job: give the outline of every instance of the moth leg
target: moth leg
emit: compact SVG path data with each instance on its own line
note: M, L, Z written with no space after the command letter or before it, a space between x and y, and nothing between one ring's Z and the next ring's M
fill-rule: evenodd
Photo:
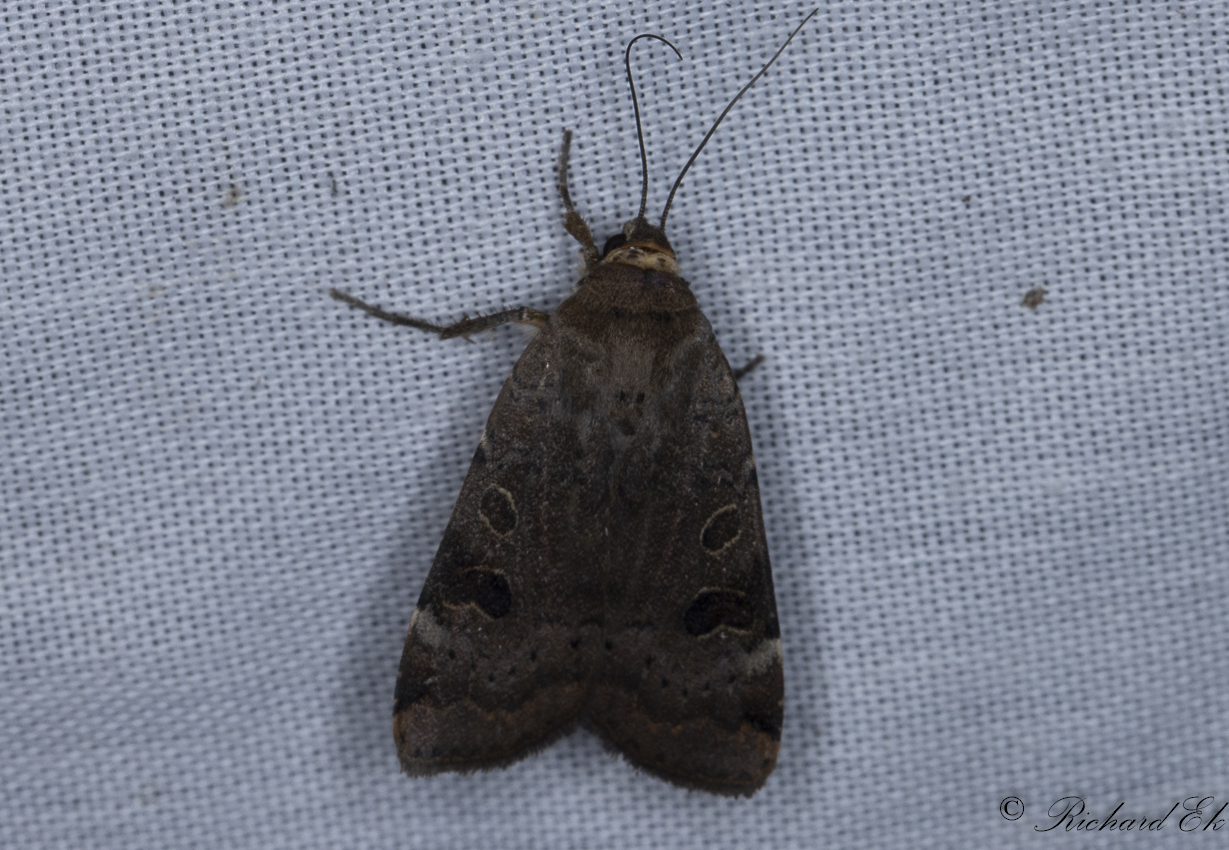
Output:
M594 269L600 261L600 254L586 222L574 208L568 188L568 166L572 134L570 130L565 129L558 167L559 189L565 208L564 226L566 231L582 245L581 255L587 271Z
M438 334L442 340L457 337L467 337L511 322L532 325L541 329L549 318L549 314L531 308L523 307L472 318L466 317L451 325L440 325L397 313L390 312L336 289L330 289L330 296L383 321L398 325L412 327Z
M757 355L750 361L741 368L733 370L733 376L736 381L740 380L764 362L765 358L762 353Z
M507 323L514 323L530 325L540 329L544 327L549 317L547 313L526 307L521 307L472 318L466 317L451 325L444 327L440 332L440 339L448 339L456 337L465 337L486 331Z

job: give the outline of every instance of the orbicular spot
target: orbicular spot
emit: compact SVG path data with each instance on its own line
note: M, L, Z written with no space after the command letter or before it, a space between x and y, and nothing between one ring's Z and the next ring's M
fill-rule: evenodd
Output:
M701 544L709 552L715 554L723 550L737 540L740 534L740 514L737 506L732 503L716 510L707 520L701 531Z
M517 526L518 516L514 500L510 492L497 485L490 485L482 496L479 508L481 516L488 526L499 536L506 536Z
M484 567L472 567L460 571L453 580L443 583L442 592L445 603L453 607L474 606L489 618L498 619L509 613L512 601L510 587L506 578L502 572Z
M754 620L754 612L744 593L733 589L710 588L700 591L684 614L684 625L689 634L698 637L708 634L721 626L745 632L750 629Z

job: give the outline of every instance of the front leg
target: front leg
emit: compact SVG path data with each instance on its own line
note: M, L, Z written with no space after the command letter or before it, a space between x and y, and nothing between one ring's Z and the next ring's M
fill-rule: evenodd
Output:
M526 307L517 308L474 318L466 317L450 325L439 325L397 313L386 311L339 290L331 288L329 295L378 319L394 324L412 327L438 334L441 340L459 337L467 338L472 334L480 333L510 322L531 325L541 329L549 318L549 314Z

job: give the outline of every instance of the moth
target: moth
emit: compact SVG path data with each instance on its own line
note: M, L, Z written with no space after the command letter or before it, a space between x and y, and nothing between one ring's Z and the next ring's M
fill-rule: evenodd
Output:
M566 130L557 173L566 231L580 243L585 269L577 288L551 315L524 307L443 326L383 310L335 289L329 294L377 318L450 337L467 336L511 321L538 327L495 402L409 625L395 690L394 735L403 772L418 776L505 766L546 745L578 724L587 726L636 766L675 784L725 795L752 795L777 765L783 714L783 673L780 635L751 439L737 380L748 370L732 370L681 271L665 231L666 218L681 181L725 115L784 51L813 11L714 123L674 183L658 225L645 219L649 173L630 62L632 45L644 37L671 44L659 35L641 34L628 43L625 58L636 119L643 176L640 212L599 251L586 222L572 205L567 178L571 133Z

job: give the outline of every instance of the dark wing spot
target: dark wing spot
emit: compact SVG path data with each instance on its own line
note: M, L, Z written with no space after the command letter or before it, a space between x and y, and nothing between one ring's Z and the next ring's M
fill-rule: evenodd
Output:
M427 683L416 676L399 676L396 683L394 702L394 715L430 695L430 688Z
M743 722L775 739L779 739L782 725L782 709L778 706L764 707L759 710L750 708L743 713Z
M498 619L508 614L511 608L511 591L506 577L500 572L482 567L475 567L462 571L453 581L446 583L442 589L446 604L456 607L472 605L493 619Z
M684 625L689 634L699 637L708 634L721 626L743 631L750 630L754 620L754 613L750 603L742 592L726 589L705 589L698 594L684 614Z
M718 553L735 541L739 537L741 519L739 511L736 505L731 504L719 509L710 516L703 528L701 534L701 542L703 547L711 553Z
M500 536L505 536L515 529L518 519L515 503L510 493L506 490L496 485L490 485L483 494L480 503L480 514L493 531Z

